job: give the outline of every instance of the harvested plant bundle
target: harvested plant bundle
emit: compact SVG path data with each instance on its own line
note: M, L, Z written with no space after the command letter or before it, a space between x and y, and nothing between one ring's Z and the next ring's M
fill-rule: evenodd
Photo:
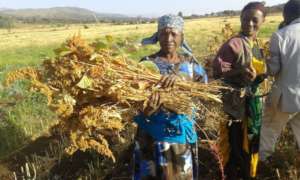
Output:
M68 135L70 141L70 145L65 151L71 154L78 150L94 149L99 153L114 160L115 158L110 147L124 141L120 134L129 125L133 125L132 119L139 111L143 109L150 95L155 91L160 92L163 104L166 108L179 113L191 114L191 104L200 109L206 106L200 102L211 102L217 104L221 104L220 96L220 89L225 88L217 83L204 84L184 81L179 79L175 84L174 88L166 89L162 89L157 86L157 82L161 79L161 75L157 72L138 63L116 54L114 51L107 49L99 49L95 46L89 45L78 35L71 38L64 43L61 48L56 50L57 58L45 60L41 69L35 73L30 71L32 83L32 89L39 91L48 97L49 105L57 114L61 120L58 126L64 134ZM209 113L211 109L207 109L201 112ZM197 103L192 104L192 100ZM10 84L12 80L8 79Z

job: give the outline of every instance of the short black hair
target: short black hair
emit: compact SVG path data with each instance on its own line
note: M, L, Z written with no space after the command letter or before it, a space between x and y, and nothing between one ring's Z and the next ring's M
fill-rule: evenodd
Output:
M253 9L260 10L263 14L264 18L267 14L267 11L265 7L265 2L251 2L249 3L245 6L244 7L241 12L241 16L246 10Z
M283 14L285 22L288 24L294 20L298 18L300 18L300 0L289 0L285 5L283 10Z

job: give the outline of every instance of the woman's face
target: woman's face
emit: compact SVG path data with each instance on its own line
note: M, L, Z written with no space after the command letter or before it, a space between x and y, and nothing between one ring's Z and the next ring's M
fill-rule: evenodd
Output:
M160 29L159 36L159 41L161 49L164 53L172 53L176 52L176 50L180 45L181 44L183 39L183 33L175 29L171 28L165 28L161 30Z
M254 9L250 9L244 11L241 16L241 30L244 35L248 37L252 37L256 35L264 21L264 15L262 11Z

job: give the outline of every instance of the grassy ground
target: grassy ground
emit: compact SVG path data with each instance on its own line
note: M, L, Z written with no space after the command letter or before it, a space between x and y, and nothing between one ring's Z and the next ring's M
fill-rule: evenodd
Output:
M16 82L8 88L0 87L0 140L1 144L0 149L0 159L12 153L40 135L47 132L49 126L54 124L57 118L53 112L48 108L47 104L47 100L45 96L39 93L31 92L29 86L29 82L25 80L21 80Z
M0 61L2 66L10 65L34 65L39 64L44 57L50 57L54 56L53 49L57 48L57 45L45 45L41 46L35 45L30 45L32 46L14 48L10 48L3 50L5 49L0 50Z

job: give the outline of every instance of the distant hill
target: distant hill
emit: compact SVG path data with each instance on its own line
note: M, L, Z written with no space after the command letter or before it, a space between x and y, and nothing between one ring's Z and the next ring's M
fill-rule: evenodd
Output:
M128 23L138 23L155 22L155 19L151 18L139 17L131 17L124 15L120 14L102 13L95 12L87 9L75 7L55 7L51 8L29 9L14 9L0 8L0 28L3 27L11 26L12 22L35 23L85 23L104 22L121 23L119 24ZM219 16L235 16L240 15L240 11L232 10L223 10L225 11L218 12L202 15L194 14L190 16L185 16L186 19L192 19L204 17ZM267 7L269 13L277 13L282 11L284 4L280 4L275 6Z
M67 22L72 23L91 22L102 21L123 20L130 19L130 17L123 15L119 14L99 13L89 10L83 8L71 7L56 7L52 8L30 9L9 9L1 8L0 11L0 16L5 17L9 17L20 21L29 23L54 22Z

